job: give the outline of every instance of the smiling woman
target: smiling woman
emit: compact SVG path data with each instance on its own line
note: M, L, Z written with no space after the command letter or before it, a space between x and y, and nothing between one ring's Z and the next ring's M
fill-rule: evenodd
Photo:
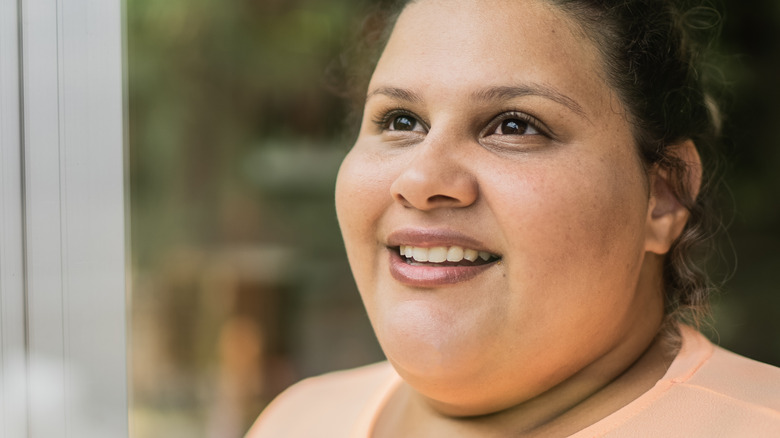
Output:
M367 86L362 125L356 143L341 167L336 188L337 212L352 271L374 329L389 363L308 380L287 391L262 415L248 436L636 436L771 436L780 430L780 371L715 347L689 325L706 306L706 281L691 265L690 246L701 238L705 219L702 164L697 147L705 151L719 129L717 114L700 73L698 52L675 2L626 1L617 6L598 1L499 0L495 2L463 1L419 0L403 5Z

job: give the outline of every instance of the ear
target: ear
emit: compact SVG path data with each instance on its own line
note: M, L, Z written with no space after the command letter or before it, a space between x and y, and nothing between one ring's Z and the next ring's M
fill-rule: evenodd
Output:
M650 178L651 192L648 207L646 230L645 250L661 255L665 254L670 250L672 243L681 235L689 216L689 212L675 195L668 170L656 166L651 172ZM695 199L701 186L702 170L700 157L694 144L690 139L677 145L670 146L669 150L672 157L680 160L686 167L682 175L685 179L683 183L691 197Z

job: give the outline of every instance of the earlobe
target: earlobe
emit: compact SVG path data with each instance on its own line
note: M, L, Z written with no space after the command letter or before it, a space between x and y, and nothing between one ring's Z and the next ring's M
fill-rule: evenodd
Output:
M651 191L648 205L645 250L658 254L664 254L668 252L673 242L681 235L689 216L689 211L678 196L688 196L694 201L699 192L702 174L700 157L692 141L688 140L678 145L668 147L672 159L685 167L675 175L667 168L663 168L657 165L652 171L650 177L650 185ZM680 179L678 186L684 187L684 193L676 193L674 178Z

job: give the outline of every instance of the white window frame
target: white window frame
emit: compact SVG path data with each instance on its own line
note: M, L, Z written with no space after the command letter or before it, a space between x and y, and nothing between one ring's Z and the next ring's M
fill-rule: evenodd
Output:
M122 0L0 0L0 438L83 438L128 437L126 311L126 261L124 140L123 7Z

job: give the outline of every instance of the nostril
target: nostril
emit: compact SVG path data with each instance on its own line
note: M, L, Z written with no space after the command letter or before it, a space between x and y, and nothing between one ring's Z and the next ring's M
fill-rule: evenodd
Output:
M399 193L395 193L393 196L397 202L406 207L411 207L413 206L403 195Z
M459 201L455 198L450 196L444 195L433 195L428 198L428 202L437 204L442 203L450 203L457 202Z
M398 192L392 194L394 200L405 207L426 210L438 208L463 207L470 205L475 201L472 199L461 199L458 197L440 194L426 196L422 194L412 192L410 197ZM424 196L415 196L419 194Z

